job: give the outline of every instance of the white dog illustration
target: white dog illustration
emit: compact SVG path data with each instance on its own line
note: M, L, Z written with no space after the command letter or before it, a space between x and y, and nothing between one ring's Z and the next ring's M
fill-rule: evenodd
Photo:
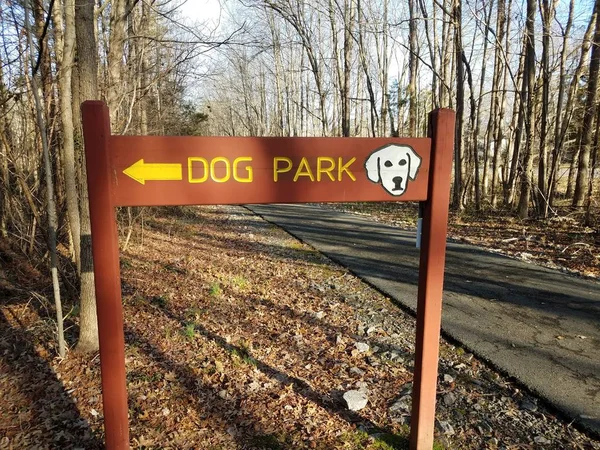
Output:
M401 196L405 191L407 186L408 180L415 180L419 168L421 164L421 157L410 147L405 145L389 144L373 152L365 162L365 167L369 180L375 183L381 183L386 191L395 196Z

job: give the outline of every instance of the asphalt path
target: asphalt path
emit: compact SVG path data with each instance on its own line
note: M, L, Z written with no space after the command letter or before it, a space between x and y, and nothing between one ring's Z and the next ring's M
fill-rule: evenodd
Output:
M522 383L568 417L596 434L600 434L600 283L568 275L560 272L499 255L471 245L449 242L447 249L443 301L442 329L448 335L479 356ZM310 205L250 205L251 210L328 256L412 311L416 310L419 251L415 247L415 233L374 222L367 218Z

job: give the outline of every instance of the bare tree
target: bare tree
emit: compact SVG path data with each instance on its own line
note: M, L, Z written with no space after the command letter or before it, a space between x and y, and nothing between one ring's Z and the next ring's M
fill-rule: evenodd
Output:
M82 145L78 147L81 177L79 187L81 235L80 253L81 257L80 294L80 334L77 349L82 352L91 352L99 349L94 278L91 239L91 226L89 212L89 201L87 187L87 178ZM99 99L97 73L98 72L96 34L94 15L94 0L81 0L75 3L75 13L78 75L79 87L78 92L79 98L75 100L75 104L80 104L85 100Z
M454 0L452 15L454 30L455 56L456 70L456 126L454 152L454 178L453 201L453 206L458 209L464 208L463 199L463 148L464 144L463 139L464 117L464 93L465 71L464 62L465 56L462 41L462 13L461 0Z
M409 109L408 118L408 134L415 136L417 129L417 82L419 66L419 53L417 29L416 7L415 0L408 0L409 16L409 34L408 38L409 42L409 69L408 92Z
M535 130L534 126L535 114L534 96L535 78L535 15L536 7L535 0L527 0L527 12L525 34L524 40L525 44L525 58L524 79L523 88L526 92L526 99L525 130L526 138L522 164L521 169L520 192L518 207L518 214L520 218L524 218L528 217L528 213L531 183L531 176L533 157L534 134Z
M550 170L548 175L547 192L547 202L543 215L547 216L548 210L553 204L556 193L556 189L558 170L561 161L562 153L562 139L561 137L563 120L568 121L566 115L561 114L564 99L566 84L566 65L568 53L568 45L570 33L573 25L573 20L575 5L575 0L570 1L567 23L563 31L562 48L560 58L557 104L555 119L553 149Z
M110 11L110 27L109 43L107 59L107 67L108 83L106 97L111 116L111 124L114 129L119 130L123 128L121 124L117 122L119 118L120 106L120 92L122 87L121 83L122 77L121 75L123 62L123 48L125 40L126 14L126 0L112 0Z
M365 30L366 17L362 5L361 0L357 0L357 12L356 16L358 23L357 29L358 33L357 41L358 45L359 58L364 77L366 84L370 109L370 124L371 136L376 137L376 132L377 124L379 120L377 110L375 93L372 80L370 73L370 67L368 61L368 52L365 40L366 28Z
M42 148L46 187L47 200L48 230L48 245L50 256L50 265L53 290L57 319L57 330L59 354L63 358L66 354L66 350L63 327L63 321L62 306L58 273L58 263L56 243L57 242L56 233L58 223L55 200L55 193L52 167L50 160L50 154L47 132L46 122L44 118L44 108L38 85L36 73L36 65L33 59L33 41L31 32L28 33L28 43L32 60L31 80L32 92L35 105L36 119L40 137ZM24 8L25 28L29 29L29 7ZM32 0L29 6L33 9L35 7Z
M323 86L322 71L311 37L312 35L310 27L305 16L305 6L303 2L290 2L286 0L277 1L265 0L266 5L276 12L296 30L300 39L309 61L314 79L319 102L322 133L326 137L328 128L326 112L326 93Z
M590 163L593 129L593 122L596 116L597 102L597 92L600 63L600 0L595 0L594 13L596 16L596 26L592 46L588 79L587 92L583 122L583 127L581 135L577 175L573 200L573 206L584 206L585 195L590 179Z
M542 18L542 52L541 67L542 89L540 127L538 169L538 183L537 187L538 207L538 214L545 215L547 211L547 207L549 203L547 184L547 145L548 123L550 91L551 75L549 66L550 52L550 29L555 13L556 0L554 0L551 4L549 0L542 0L540 6L540 11Z
M74 258L80 273L80 224L74 141L74 126L72 106L72 67L74 62L75 40L74 0L65 0L64 4L59 0L55 0L53 12L55 39L55 52L57 60L61 125L62 125L63 153L63 158L67 211L72 242L74 249Z

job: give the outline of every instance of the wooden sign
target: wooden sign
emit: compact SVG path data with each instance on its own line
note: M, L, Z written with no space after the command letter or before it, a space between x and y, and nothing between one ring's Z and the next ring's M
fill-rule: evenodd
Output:
M108 153L114 204L120 206L267 203L423 200L427 199L427 186L431 143L430 139L368 138L302 138L109 136Z
M108 108L102 102L88 101L82 105L99 334L106 449L129 449L128 417L118 239L115 212L117 206L324 202L388 201L420 201L424 207L417 314L417 331L411 427L411 449L428 449L432 448L441 314L441 305L454 131L454 112L441 109L430 114L430 138L302 138L111 136Z

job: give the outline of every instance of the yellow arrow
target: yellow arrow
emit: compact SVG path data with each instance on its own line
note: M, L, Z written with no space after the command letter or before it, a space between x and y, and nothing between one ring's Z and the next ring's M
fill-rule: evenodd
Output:
M170 180L182 180L182 164L150 163L145 163L143 158L131 165L122 172L144 186L146 181L157 180L163 181Z

